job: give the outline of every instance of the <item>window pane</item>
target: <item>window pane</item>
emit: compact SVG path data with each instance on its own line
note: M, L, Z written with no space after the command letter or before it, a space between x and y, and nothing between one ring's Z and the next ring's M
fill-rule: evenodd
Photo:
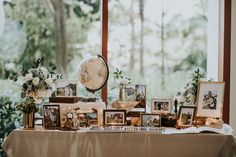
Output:
M111 70L118 68L122 69L126 76L131 78L132 83L137 84L147 84L147 99L149 102L152 97L161 98L172 98L176 95L177 91L183 87L186 81L187 72L195 70L198 68L204 72L207 70L207 60L209 32L218 38L218 31L214 31L208 30L209 20L209 8L214 11L219 9L216 2L213 6L211 0L124 0L110 0L109 3L109 44L108 42L109 59ZM109 94L110 99L115 98L116 92L115 90L110 90ZM111 89L113 83L113 78L110 76L109 89ZM218 21L218 14L214 16ZM215 55L219 52L214 51Z
M85 58L91 55L100 54L101 52L101 38L100 5L100 0L93 0L89 1L85 0L58 0L55 4L50 0L6 0L4 3L4 8L6 19L5 28L3 34L0 38L0 60L1 70L7 62L11 62L17 65L30 62L40 57L45 57L48 64L53 64L63 68L66 73L64 76L68 75L68 80L77 80L77 69L80 62ZM0 75L3 80L7 78L5 71L0 71ZM85 93L84 87L80 87L79 95L84 95ZM60 47L63 47L61 43L66 47L66 51L62 52ZM58 39L66 41L57 43ZM61 14L57 16L56 12ZM63 9L60 8L61 5Z

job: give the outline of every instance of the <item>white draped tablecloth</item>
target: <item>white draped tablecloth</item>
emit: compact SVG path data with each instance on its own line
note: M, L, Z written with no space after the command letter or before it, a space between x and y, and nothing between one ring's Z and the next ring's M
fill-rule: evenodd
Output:
M183 134L169 135L152 132L97 132L75 131L43 130L45 129L25 130L18 129L13 131L1 147L5 150L9 157L234 157L236 153L236 145L235 139L232 135L210 134Z

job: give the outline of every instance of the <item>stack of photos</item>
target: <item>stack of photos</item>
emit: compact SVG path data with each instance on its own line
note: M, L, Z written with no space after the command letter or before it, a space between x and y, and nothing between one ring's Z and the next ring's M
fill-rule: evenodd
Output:
M77 83L74 81L68 81L70 82L66 81L62 80L63 81L57 81L56 86L56 96L59 97L76 96L77 94Z
M149 114L145 113L147 114L141 114L141 126L152 127L160 127L161 125L161 119L159 114Z
M44 116L43 122L44 128L49 129L53 129L60 128L60 109L59 105L44 105L43 108L43 118Z
M104 125L109 126L114 126L125 125L126 123L126 110L103 110L103 121Z

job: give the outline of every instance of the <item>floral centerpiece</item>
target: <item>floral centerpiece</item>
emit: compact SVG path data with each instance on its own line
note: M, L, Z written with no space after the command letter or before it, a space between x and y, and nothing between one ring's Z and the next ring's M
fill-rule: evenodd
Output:
M13 75L9 78L20 84L21 88L21 97L23 100L17 104L17 109L18 109L24 113L28 114L37 112L40 105L47 98L51 96L55 89L55 81L60 78L62 78L62 75L57 75L55 72L56 68L54 67L50 68L46 68L43 66L44 62L43 58L41 58L36 60L33 64L34 65L23 65L21 68L20 74Z
M206 76L203 72L202 74L198 68L197 70L192 73L189 73L188 76L188 81L186 85L177 93L176 98L177 101L179 105L195 105L196 101L198 86L199 81L203 79L205 79Z
M114 77L114 81L116 85L117 86L114 86L119 88L119 100L124 101L126 100L126 86L131 83L131 79L127 77L124 77L122 73L122 70L120 70L116 68L116 70L117 71L113 72Z

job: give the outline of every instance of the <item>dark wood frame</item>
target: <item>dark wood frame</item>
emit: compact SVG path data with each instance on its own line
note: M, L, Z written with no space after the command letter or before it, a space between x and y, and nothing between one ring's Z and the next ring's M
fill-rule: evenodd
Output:
M232 0L224 0L224 44L223 42L224 48L224 53L223 51L224 56L223 61L224 59L223 66L223 81L225 81L225 89L224 104L223 115L223 119L225 123L229 123L230 103L230 65L231 37L231 5ZM102 0L102 54L103 56L106 60L108 63L108 55L107 51L108 39L108 0ZM102 88L102 92L101 96L103 100L107 105L107 96L108 92L107 89L107 85L106 85Z
M195 117L196 111L196 107L192 106L180 106L180 107L177 120L176 127L177 128L184 128L191 127L193 125ZM190 108L194 110L193 113L193 117L191 125L187 126L184 126L179 124L180 118L181 113L183 108Z
M60 129L61 127L60 111L60 105L43 105L43 127L46 129ZM59 112L58 115L59 113L58 117L59 115L58 119L59 117L59 122L58 126L52 127L45 127L45 116L44 111L45 113L45 107L58 107Z
M107 110L103 110L103 125L106 126L122 126L126 125L126 110L115 110L105 109ZM123 112L124 116L124 122L121 124L106 124L105 121L106 116L105 115L106 112L113 112L111 113L119 112Z
M147 115L154 116L159 116L159 126L157 127L161 127L161 116L162 115L158 114L150 113L152 114L148 113L143 113L139 116L141 116L141 126L144 126L145 128L145 125L143 125L143 116Z

